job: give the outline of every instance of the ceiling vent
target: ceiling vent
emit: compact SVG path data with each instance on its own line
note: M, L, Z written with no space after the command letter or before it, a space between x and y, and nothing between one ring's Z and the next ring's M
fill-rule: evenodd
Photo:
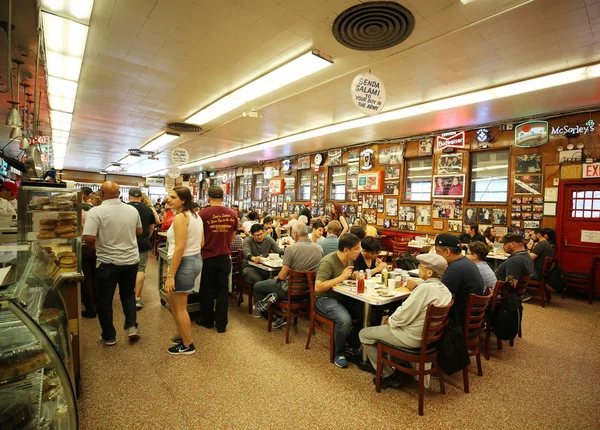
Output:
M169 131L182 132L199 132L203 129L198 125L185 123L183 122L174 122L170 123L167 123L167 128Z
M375 51L390 48L399 44L409 37L414 29L415 23L414 17L409 10L397 3L386 1L375 1L360 4L347 9L338 16L334 22L332 31L334 36L339 43L351 49L365 51Z

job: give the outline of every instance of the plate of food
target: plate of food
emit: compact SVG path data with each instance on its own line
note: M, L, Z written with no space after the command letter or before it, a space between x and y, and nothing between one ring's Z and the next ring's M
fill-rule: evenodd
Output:
M383 297L391 297L395 295L396 294L392 291L386 290L377 290L377 294Z
M353 287L356 286L356 280L346 280L341 283L344 285Z

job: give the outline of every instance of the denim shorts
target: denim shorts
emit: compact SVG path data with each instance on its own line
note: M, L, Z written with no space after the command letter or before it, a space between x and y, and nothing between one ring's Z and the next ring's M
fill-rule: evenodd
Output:
M199 253L195 255L182 257L182 259L174 278L174 282L175 288L174 293L190 293L194 288L196 279L200 274L202 270L202 263L201 254Z

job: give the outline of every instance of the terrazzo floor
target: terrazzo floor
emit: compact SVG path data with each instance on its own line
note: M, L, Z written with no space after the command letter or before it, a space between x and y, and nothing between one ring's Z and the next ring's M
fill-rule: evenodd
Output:
M490 361L483 360L483 377L477 377L474 362L470 370L470 394L464 394L460 372L447 379L446 396L441 395L435 379L425 394L425 416L417 415L417 386L415 381L400 388L375 393L372 376L351 364L348 369L340 369L328 362L328 341L323 333L317 332L308 351L304 349L308 328L307 320L299 321L298 329L291 329L291 344L285 345L282 331L266 332L266 321L253 318L244 306L237 308L231 299L228 331L222 334L193 324L192 333L197 352L194 356L173 357L166 350L175 328L171 315L160 303L156 286L157 264L152 257L148 267L144 299L147 306L137 314L142 337L138 343L129 344L123 331L118 330L118 342L113 348L95 344L100 331L98 320L83 319L81 326L82 365L79 410L80 429L328 429L357 428L460 429L473 428L498 429L600 429L600 301L591 306L582 298L556 298L543 310L535 298L524 304L523 339L517 339L513 348L506 345L500 352L493 347ZM115 327L122 327L124 319L117 294L114 301Z

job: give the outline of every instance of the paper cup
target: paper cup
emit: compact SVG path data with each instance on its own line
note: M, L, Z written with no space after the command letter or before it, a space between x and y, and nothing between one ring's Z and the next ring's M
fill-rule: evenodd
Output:
M365 283L365 287L368 294L374 294L375 291L376 283L374 280L366 280Z
M388 279L388 289L393 290L397 287L397 279Z

